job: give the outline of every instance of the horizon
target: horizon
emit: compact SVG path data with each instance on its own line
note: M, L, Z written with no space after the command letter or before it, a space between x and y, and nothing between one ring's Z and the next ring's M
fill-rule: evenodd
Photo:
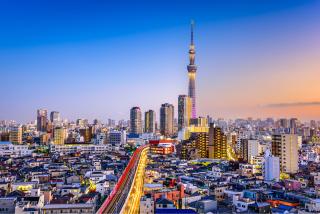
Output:
M164 103L172 103L175 108L175 118L177 118L177 103L178 95L187 93L187 75L188 51L190 40L190 19L196 20L194 34L197 70L196 85L198 116L218 118L297 118L302 121L320 120L320 88L318 81L320 66L320 24L320 1L264 1L259 3L246 0L239 4L235 1L203 1L194 5L187 1L170 3L165 1L161 4L140 1L136 4L129 3L125 5L96 1L90 4L83 1L58 2L58 4L38 1L22 2L17 6L11 2L0 3L0 22L3 27L3 33L0 37L0 71L3 89L0 120L14 120L20 123L35 121L37 108L45 108L49 111L59 111L63 117L72 121L78 118L85 118L91 121L96 118L105 121L109 118L118 120L129 119L130 107L139 106L143 113L149 109L155 110L158 120L160 105ZM233 2L233 7L227 4Z

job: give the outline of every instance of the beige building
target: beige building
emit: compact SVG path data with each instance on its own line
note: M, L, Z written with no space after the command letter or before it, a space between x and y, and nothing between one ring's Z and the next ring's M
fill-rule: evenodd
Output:
M172 104L166 103L164 104L162 104L160 110L160 130L161 134L167 137L169 137L173 135L174 133L174 107Z
M9 136L9 141L13 143L14 144L22 144L22 130L21 126L17 126L15 127L10 131Z
M150 133L154 133L155 131L155 127L156 115L154 111L153 110L149 110L145 112L145 132Z
M94 204L88 203L84 204L48 204L43 207L41 213L44 214L57 214L62 213L77 214L81 213L82 214L90 214L95 213Z
M154 202L152 198L150 197L143 196L142 198L141 196L140 203L140 214L153 214L154 212Z
M292 134L282 134L280 135L273 135L272 138L272 155L276 156L280 158L280 171L286 173L296 173L298 170L298 157L299 159L298 150L298 143L299 139L298 135Z
M141 111L140 107L132 107L130 111L130 133L135 134L142 134L142 126Z

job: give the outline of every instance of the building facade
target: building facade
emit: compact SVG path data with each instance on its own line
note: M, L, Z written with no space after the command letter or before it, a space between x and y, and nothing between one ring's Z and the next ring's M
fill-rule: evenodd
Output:
M160 110L160 130L161 134L168 137L173 135L174 133L174 107L172 104L166 103L164 104L162 104Z
M132 107L130 111L130 133L135 134L141 134L142 132L142 124L141 113L141 109L138 107Z
M209 152L209 158L216 159L227 159L227 138L225 134L222 131L220 127L216 127L215 125L211 123L209 129L209 142L208 146Z
M61 121L60 112L54 111L53 110L50 114L50 119L51 123L53 123L55 125Z
M280 168L281 172L288 173L296 173L298 170L298 161L299 157L298 150L298 143L299 139L298 135L292 134L282 134L278 135L273 135L272 138L272 155L279 157L280 161Z
M145 121L144 119L145 127L145 132L150 133L154 133L155 131L155 127L156 115L154 111L153 110L149 110L145 112Z
M279 181L280 175L280 161L279 157L272 156L269 150L266 150L264 157L265 158L264 163L264 180L267 181Z
M189 126L190 122L191 115L192 101L190 97L186 95L179 95L178 100L178 129L179 131L183 129L184 128Z
M46 132L47 130L47 110L45 109L38 109L37 112L37 131Z
M63 127L56 127L54 130L54 144L57 145L63 145L65 143L66 137L66 129Z
M13 143L14 144L22 144L22 127L20 126L16 126L14 127L10 130L9 137L9 141Z

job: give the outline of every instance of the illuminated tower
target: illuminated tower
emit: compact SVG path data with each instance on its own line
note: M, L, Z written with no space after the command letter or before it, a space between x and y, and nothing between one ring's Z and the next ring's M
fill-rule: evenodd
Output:
M189 65L187 66L189 82L188 91L188 95L191 99L192 103L192 112L191 116L192 118L196 118L196 101L195 86L195 82L197 67L195 64L195 48L193 38L193 31L194 23L192 20L191 25L191 41L189 49Z

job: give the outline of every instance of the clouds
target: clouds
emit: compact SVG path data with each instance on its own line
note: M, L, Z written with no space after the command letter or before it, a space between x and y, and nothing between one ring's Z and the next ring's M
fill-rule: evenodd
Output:
M268 104L261 107L273 108L290 107L297 107L314 106L320 106L320 101L314 101L312 102L301 102L285 103L278 103Z

